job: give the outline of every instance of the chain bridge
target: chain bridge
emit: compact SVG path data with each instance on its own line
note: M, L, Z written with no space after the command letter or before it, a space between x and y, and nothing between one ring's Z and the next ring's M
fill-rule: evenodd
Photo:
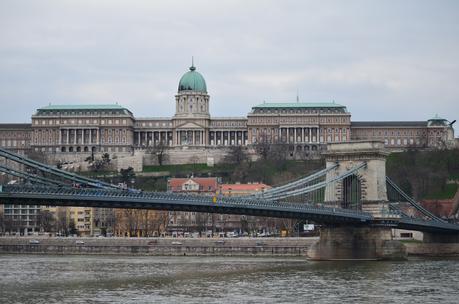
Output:
M112 208L131 208L218 213L289 218L313 222L324 225L318 250L318 258L328 258L343 257L360 258L361 254L354 255L355 247L336 255L329 255L338 242L334 237L330 238L330 234L341 235L339 239L345 243L349 241L355 245L355 241L348 238L391 239L388 231L392 228L415 230L442 236L452 236L455 240L459 234L459 225L447 222L428 211L398 187L385 173L386 152L381 142L351 142L349 143L329 144L326 154L326 168L305 177L251 196L237 197L207 196L161 192L146 192L134 189L123 189L118 186L65 171L33 160L4 149L0 149L0 156L5 159L4 164L0 166L0 172L18 178L22 183L0 185L0 202L6 204L48 205L55 206L82 206ZM382 247L380 243L373 241L369 247Z

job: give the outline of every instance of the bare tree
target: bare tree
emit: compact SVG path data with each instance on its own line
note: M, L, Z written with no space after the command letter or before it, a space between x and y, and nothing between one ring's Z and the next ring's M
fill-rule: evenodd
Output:
M42 231L52 233L52 232L56 232L56 220L54 216L50 211L46 210L40 210L38 214L37 219L38 225Z
M240 164L248 160L247 152L247 148L242 146L230 146L228 152L224 159L224 163L235 164Z
M66 207L58 207L56 213L56 229L59 234L67 236L69 233L69 220Z
M151 146L147 148L147 153L149 153L153 155L155 155L157 163L162 167L163 163L167 162L169 158L169 155L167 154L168 150L168 146L162 141L157 144L158 145Z
M127 185L132 182L133 184L135 177L135 173L133 168L131 167L126 168L128 169L120 169L121 181Z
M110 156L108 153L104 153L101 158L95 158L91 156L90 156L86 159L87 163L88 161L89 167L93 172L98 172L106 170L109 166L111 161Z
M164 232L166 231L169 224L170 219L168 211L154 211L156 215L156 219L153 224L153 228L152 226L153 231L156 231L157 235L159 236Z
M2 235L5 231L5 225L4 216L3 212L0 212L0 235Z
M270 154L271 146L272 148L272 143L269 141L267 136L263 133L258 139L254 145L254 148L256 152L262 159L263 160L267 160Z

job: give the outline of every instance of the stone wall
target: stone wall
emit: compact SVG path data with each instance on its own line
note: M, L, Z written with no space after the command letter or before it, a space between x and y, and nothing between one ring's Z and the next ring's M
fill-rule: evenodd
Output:
M138 152L136 151L133 155L121 157L118 157L112 161L114 164L114 166L118 172L122 169L126 169L130 167L132 167L133 168L135 172L142 172L143 170L143 161L144 155L142 152Z
M318 238L194 238L0 238L0 254L9 253L64 254L113 254L156 255L160 256L169 255L176 255L181 256L185 255L248 256L306 256L308 250L312 244L316 242ZM40 242L35 244L30 242Z
M407 254L413 256L419 256L440 257L451 257L455 256L459 257L459 243L433 243L411 242L408 241L403 243L407 251Z

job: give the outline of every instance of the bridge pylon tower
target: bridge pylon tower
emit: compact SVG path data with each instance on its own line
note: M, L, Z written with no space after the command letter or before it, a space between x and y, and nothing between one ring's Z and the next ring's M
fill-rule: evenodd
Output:
M364 163L365 167L343 180L333 183L328 184L325 191L325 203L329 205L334 203L339 207L349 209L357 209L371 213L376 218L382 218L386 216L386 210L388 210L388 201L386 185L386 158L388 154L384 147L384 143L379 141L355 141L343 143L332 143L328 144L325 154L327 168L338 164L339 166L334 170L328 171L326 180L330 180Z
M389 207L386 185L386 158L388 154L384 148L384 143L379 141L352 141L352 142L328 144L325 155L327 168L338 165L335 170L330 170L327 174L326 180L332 180L365 163L365 166L346 178L326 185L324 203L328 205L335 205L340 208L361 210L372 214L374 218L382 223L390 223L392 215L388 213ZM390 224L386 225L368 226L351 224L353 225L343 225L325 226L321 228L320 239L316 245L311 248L309 254L312 258L320 260L374 259L384 259L403 258L406 253L404 247L398 242L393 242Z

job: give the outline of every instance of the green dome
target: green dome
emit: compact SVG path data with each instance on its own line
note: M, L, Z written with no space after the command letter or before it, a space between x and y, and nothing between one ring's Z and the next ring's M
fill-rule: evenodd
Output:
M206 83L202 75L198 72L197 72L195 67L191 66L189 71L182 76L179 82L178 91L194 91L198 92L207 93Z

